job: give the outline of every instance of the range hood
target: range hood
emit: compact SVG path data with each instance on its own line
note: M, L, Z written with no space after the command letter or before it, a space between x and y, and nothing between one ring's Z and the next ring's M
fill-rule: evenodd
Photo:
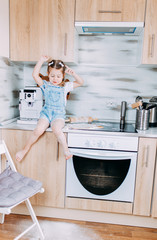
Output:
M114 35L139 35L142 33L144 26L144 22L75 22L75 27L79 35L80 34L84 34L82 35L91 34L95 34Z

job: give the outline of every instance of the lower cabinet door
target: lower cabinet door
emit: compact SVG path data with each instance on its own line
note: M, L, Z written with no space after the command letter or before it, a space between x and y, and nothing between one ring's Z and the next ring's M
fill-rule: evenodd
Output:
M40 193L33 197L31 199L32 204L37 205L51 207L55 207L64 208L65 180L65 160L62 149L59 146L55 136L52 132L47 132L42 135L37 142L33 145L28 153L21 162L16 161L15 156L17 151L23 148L27 140L31 136L32 131L17 130L10 130L2 129L2 137L5 141L11 155L18 171L25 176L30 177L34 179L39 180L43 183L44 193Z
M134 202L133 213L134 215L149 216L151 215L151 204L153 191L154 171L156 155L156 139L148 138L140 138L139 143L138 159L137 166L136 182L135 191L135 197Z
M153 217L157 218L157 163L156 161L155 175L154 185L153 192L154 190L153 194L152 207L152 214L151 212L152 217Z

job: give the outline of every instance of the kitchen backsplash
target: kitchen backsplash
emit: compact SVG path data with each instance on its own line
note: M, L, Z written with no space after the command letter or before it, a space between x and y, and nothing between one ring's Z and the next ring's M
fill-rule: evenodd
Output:
M136 114L136 110L131 108L131 104L135 101L136 96L140 95L146 100L150 99L153 96L157 96L157 68L142 68L136 67L140 62L140 51L141 45L139 44L139 40L137 36L132 37L128 36L118 36L114 37L108 36L104 38L103 36L80 36L78 40L78 57L79 61L77 66L68 65L75 70L85 81L84 86L76 89L70 94L70 98L67 103L67 116L89 116L106 119L120 120L120 109L121 101L127 101L127 105L128 107L126 115L126 120L135 121ZM34 65L30 64L31 65L25 65L24 71L25 81L25 85L35 84L32 78L32 73ZM40 71L46 76L46 66ZM72 79L68 75L67 78Z
M117 36L117 38L109 36L105 37L101 36L90 36L90 40L88 36L80 36L78 40L78 64L69 66L75 70L85 81L84 86L76 89L70 94L70 98L67 103L67 116L89 116L105 119L120 120L120 109L121 101L127 101L128 110L127 111L126 119L130 121L135 121L136 110L132 109L131 105L135 100L136 96L141 95L146 101L157 94L157 68L142 68L136 67L140 61L140 49L137 37ZM1 100L0 105L3 106L3 111L0 115L0 121L18 116L18 91L25 86L35 85L35 83L32 77L32 73L35 63L14 63L5 58L0 57L0 61L1 95L0 93ZM41 70L42 74L46 75L46 65ZM72 79L71 77L67 76L67 78Z
M19 64L11 62L8 58L4 57L0 57L0 110L0 123L18 116L19 115L19 111L18 107L19 101L18 99L19 89L24 87L24 83L23 78L24 80L23 69L23 64Z

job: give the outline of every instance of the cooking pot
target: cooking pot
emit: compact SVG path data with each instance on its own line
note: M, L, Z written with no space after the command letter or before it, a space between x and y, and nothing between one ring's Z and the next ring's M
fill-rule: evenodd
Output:
M149 125L149 127L157 127L157 101L157 96L152 97L149 101L150 103L155 104L156 104L155 106L154 104L154 107L150 109Z

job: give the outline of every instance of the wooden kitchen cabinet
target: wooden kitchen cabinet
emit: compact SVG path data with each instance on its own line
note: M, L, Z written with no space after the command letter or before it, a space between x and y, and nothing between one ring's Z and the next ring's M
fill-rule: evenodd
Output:
M155 0L147 0L146 14L145 23L144 34L143 49L142 60L142 64L157 64L157 13L156 15L157 9L157 1Z
M108 21L135 22L144 22L145 10L145 6L146 0L130 0L132 1L126 0L76 0L76 10L75 21Z
M60 59L67 62L74 62L74 8L75 0L22 0L10 0L10 56L11 60L20 61L37 61L42 54L51 56L55 59Z
M151 214L151 205L153 190L154 173L156 154L156 146L157 140L152 138L140 138L139 143L138 159L137 164L136 182L135 191L135 195L133 213L135 215L150 216Z
M32 147L24 159L20 163L15 160L15 156L16 152L20 150L24 145L31 133L31 131L18 130L2 129L2 137L5 141L7 146L16 166L17 170L22 174L28 177L42 181L45 192L41 194L40 193L33 197L31 199L32 204L37 205L51 207L65 208L64 207L65 183L65 159L61 146L58 150L58 143L55 136L52 132L47 132L43 134L40 138Z
M152 217L153 217L157 218L157 165L156 163L155 173L154 188L153 187L154 192L153 193L152 208L152 212L151 213Z

